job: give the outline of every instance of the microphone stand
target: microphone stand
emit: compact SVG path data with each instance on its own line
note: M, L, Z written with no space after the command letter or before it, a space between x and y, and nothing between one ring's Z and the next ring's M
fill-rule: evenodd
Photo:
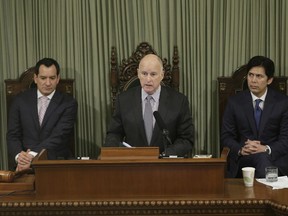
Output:
M164 138L163 142L164 140L164 155L163 153L162 157L166 157L167 155L167 151L166 151L168 147L168 145L172 145L171 139L170 139L169 135L169 131L167 129L163 129L162 132L162 134Z

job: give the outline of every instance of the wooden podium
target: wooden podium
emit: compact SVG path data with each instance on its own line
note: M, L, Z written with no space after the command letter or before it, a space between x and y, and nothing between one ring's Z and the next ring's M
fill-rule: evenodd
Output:
M221 158L198 159L186 158L150 159L145 159L141 155L142 159L124 159L114 160L114 158L102 160L47 160L47 155L44 149L33 161L32 165L35 171L35 182L36 198L40 200L49 200L53 199L64 200L84 200L91 199L95 200L112 199L144 199L148 197L152 198L186 197L199 194L224 194L224 176L227 153L222 154ZM110 153L115 154L115 149L111 148ZM116 150L115 157L119 157ZM119 152L123 150L118 148Z

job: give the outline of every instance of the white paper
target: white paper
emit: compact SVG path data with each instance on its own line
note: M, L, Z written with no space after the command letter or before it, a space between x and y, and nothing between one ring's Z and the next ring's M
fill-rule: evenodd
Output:
M132 146L125 142L122 142L122 143L125 147L132 148Z
M274 189L279 189L288 188L288 177L286 176L280 176L282 177L278 177L278 181L274 182L267 182L265 178L262 178L256 179L257 181L266 185L270 186Z
M192 158L212 158L212 155L196 155Z

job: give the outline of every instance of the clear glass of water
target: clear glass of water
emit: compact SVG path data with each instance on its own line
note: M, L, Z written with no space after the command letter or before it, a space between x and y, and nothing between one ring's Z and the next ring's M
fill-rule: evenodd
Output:
M274 182L278 181L278 168L276 167L266 167L265 169L266 177L266 181L269 182Z

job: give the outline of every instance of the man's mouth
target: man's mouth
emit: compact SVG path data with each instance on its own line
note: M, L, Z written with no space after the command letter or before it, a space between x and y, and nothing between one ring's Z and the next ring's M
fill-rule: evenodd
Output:
M258 89L258 87L256 86L250 86L251 89Z

